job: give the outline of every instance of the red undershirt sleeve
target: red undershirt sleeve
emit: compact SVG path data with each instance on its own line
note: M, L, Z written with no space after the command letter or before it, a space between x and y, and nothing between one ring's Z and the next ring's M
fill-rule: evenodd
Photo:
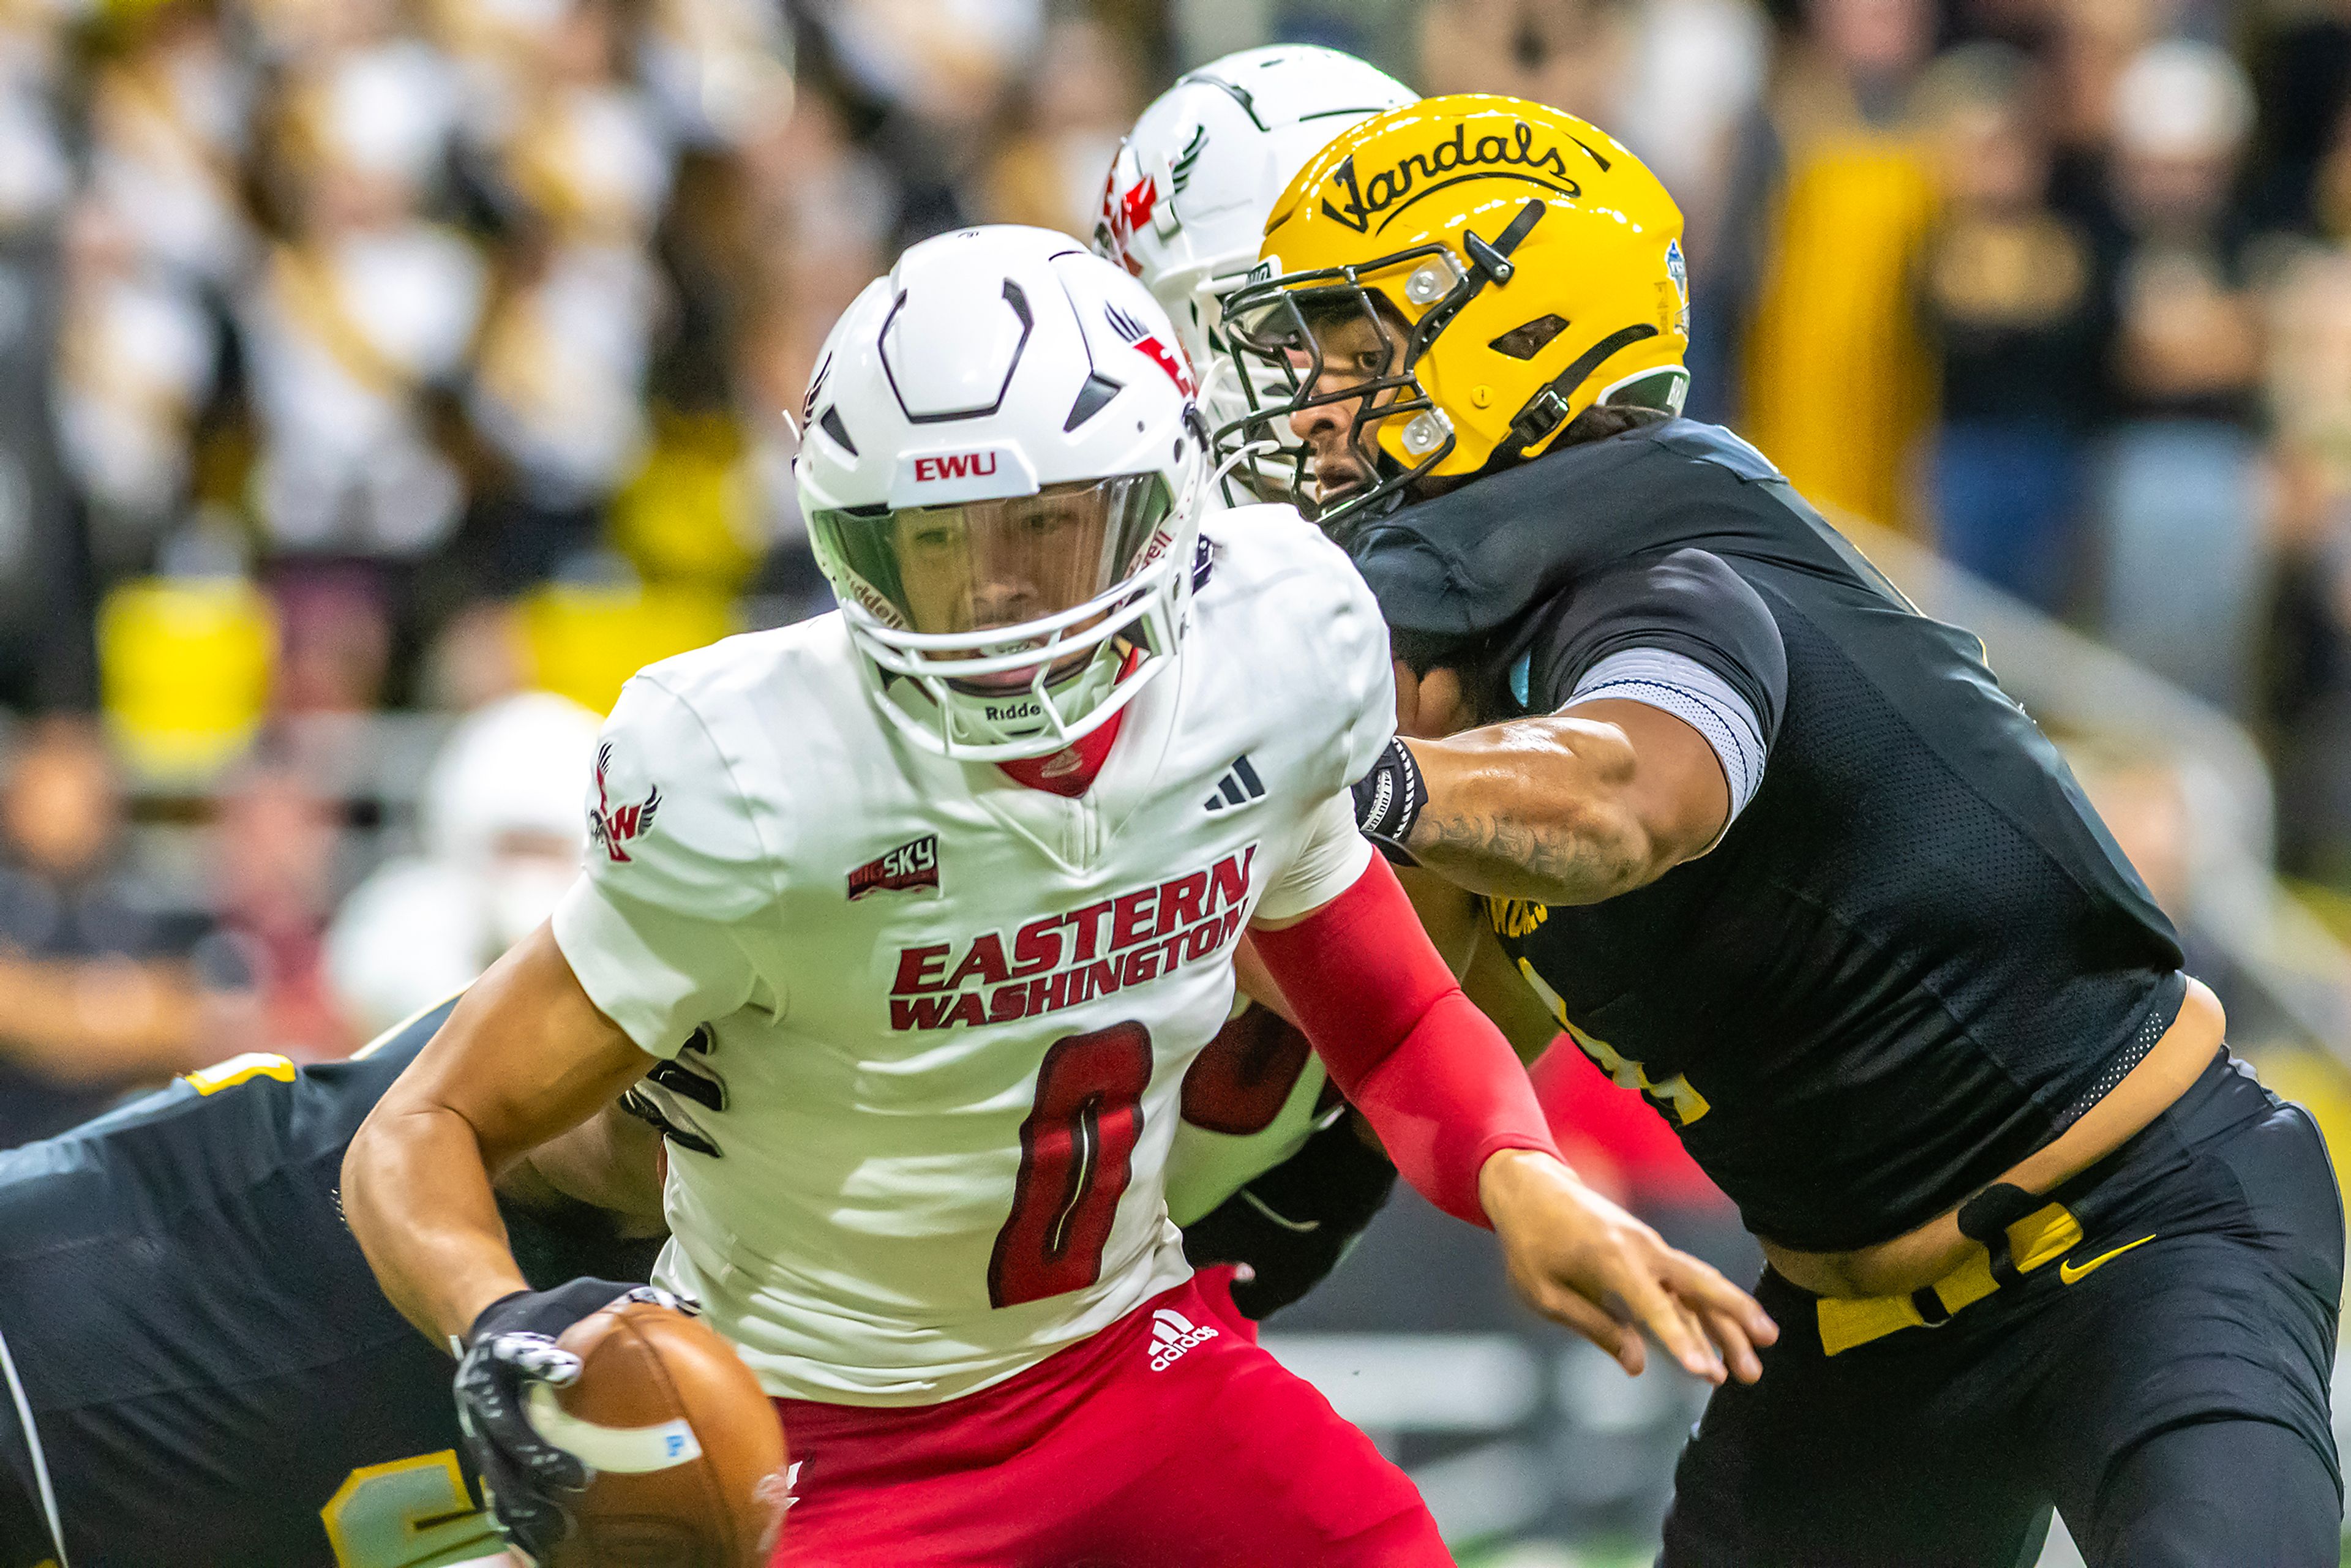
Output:
M1525 1071L1499 1030L1469 1002L1431 944L1388 862L1375 855L1348 890L1301 922L1279 930L1253 929L1252 944L1336 1083L1369 1120L1401 1174L1431 1203L1472 1224L1488 1224L1479 1196L1479 1172L1491 1155L1513 1147L1558 1154Z

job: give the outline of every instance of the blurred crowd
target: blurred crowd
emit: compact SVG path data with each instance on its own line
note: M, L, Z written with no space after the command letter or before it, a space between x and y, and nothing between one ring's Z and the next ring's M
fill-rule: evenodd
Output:
M1650 161L1685 205L1695 308L1693 413L1736 423L1823 505L1895 525L2247 721L2273 749L2286 869L2351 891L2351 7L2346 0L0 0L0 1145L48 1129L131 1081L236 1049L330 1055L457 983L544 913L579 842L594 716L636 664L737 627L790 620L826 603L790 496L789 422L831 319L904 243L967 221L1027 221L1090 235L1116 141L1152 93L1189 63L1278 37L1350 48L1426 91L1506 90L1594 119Z

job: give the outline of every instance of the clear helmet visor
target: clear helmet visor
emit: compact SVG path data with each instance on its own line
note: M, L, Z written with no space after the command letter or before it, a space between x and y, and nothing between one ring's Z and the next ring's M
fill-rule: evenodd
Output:
M817 544L850 580L841 585L872 615L920 646L936 637L941 648L1016 653L1022 643L1041 641L1057 619L1109 595L1138 572L1172 505L1161 477L1145 474L1046 486L1037 495L899 510L816 510L809 521ZM982 634L999 631L1011 633L995 643Z
M1102 724L1165 665L1176 644L1186 577L1170 528L1174 504L1163 478L1150 474L1046 486L1037 495L935 507L862 512L820 508L810 515L811 541L843 601L852 636L884 676L885 711L925 745L951 756L983 761L1047 754ZM1123 680L1129 651L1144 657L1135 679Z

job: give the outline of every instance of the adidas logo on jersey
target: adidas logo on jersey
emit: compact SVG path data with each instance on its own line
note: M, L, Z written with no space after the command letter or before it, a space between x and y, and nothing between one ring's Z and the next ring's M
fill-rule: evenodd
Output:
M1152 1328L1154 1342L1151 1349L1150 1368L1155 1372L1165 1370L1189 1350L1218 1335L1219 1331L1213 1326L1196 1325L1183 1315L1172 1310L1162 1308L1154 1311Z
M1246 753L1236 758L1219 780L1217 792L1205 802L1205 809L1212 812L1240 806L1264 797L1266 789Z

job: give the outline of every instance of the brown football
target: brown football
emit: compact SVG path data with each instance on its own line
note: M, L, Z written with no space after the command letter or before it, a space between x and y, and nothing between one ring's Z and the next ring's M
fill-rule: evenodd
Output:
M531 1418L542 1436L582 1458L593 1472L589 1490L572 1509L576 1528L547 1560L548 1568L765 1568L773 1552L788 1494L787 1449L777 1410L743 1362L721 1337L686 1314L652 1302L627 1301L575 1323L558 1342L582 1361L581 1375L568 1388L533 1390Z

